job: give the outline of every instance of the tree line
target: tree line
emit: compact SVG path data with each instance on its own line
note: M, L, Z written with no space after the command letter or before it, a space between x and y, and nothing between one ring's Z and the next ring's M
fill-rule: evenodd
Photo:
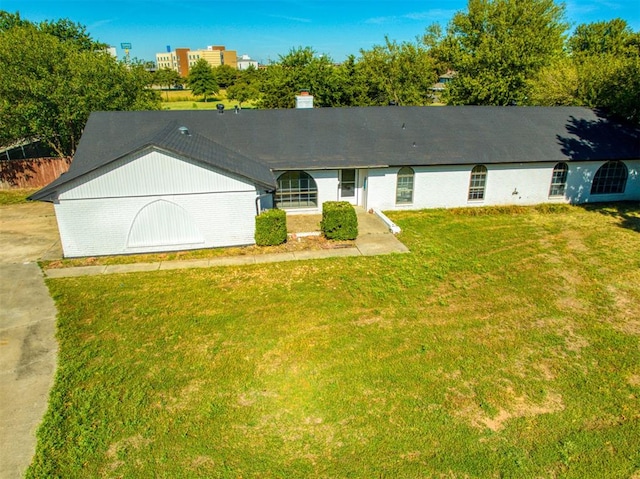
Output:
M453 77L437 100L452 105L579 105L606 109L613 114L640 124L640 32L634 32L623 19L578 25L570 35L564 5L550 0L469 0L467 10L456 13L445 29L433 24L413 41L398 42L390 38L336 65L329 55L316 53L311 47L295 47L264 68L239 71L225 65L212 68L203 59L194 66L185 80L172 71L163 69L151 75L141 62L124 63L105 53L106 46L92 39L83 26L64 20L35 24L8 12L0 12L0 120L5 127L0 131L0 145L27 138L42 139L61 155L73 154L89 112L97 110L157 109L161 107L159 94L148 87L154 84L168 87L185 81L195 94L206 98L225 88L227 97L240 103L251 101L260 108L293 108L296 94L307 89L314 97L315 107L330 107L398 105L430 105L436 98L431 87L442 73L453 72Z
M111 110L139 110L160 108L160 101L156 93L147 88L153 79L141 64L128 65L113 58L106 50L107 46L92 39L85 27L67 20L47 21L36 24L23 19L19 15L0 11L0 117L0 145L7 146L18 141L42 141L60 156L68 156L74 153L88 117L92 111Z

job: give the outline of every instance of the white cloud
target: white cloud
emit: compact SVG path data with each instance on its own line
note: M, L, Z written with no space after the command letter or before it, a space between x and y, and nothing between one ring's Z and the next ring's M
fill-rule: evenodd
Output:
M311 20L307 18L296 17L280 15L269 15L269 17L273 18L277 18L286 20L299 23L311 23Z
M600 0L595 0L590 2L580 1L570 1L566 3L566 9L569 17L576 16L593 13L593 12L604 11L617 10L622 7L620 3L614 1Z
M373 17L365 20L365 23L370 24L392 24L402 22L407 20L424 22L425 21L449 21L458 10L444 9L433 9L422 12L411 12L406 14L400 15L377 17Z
M99 28L103 26L108 25L113 23L118 19L103 19L105 20L100 20L93 22L89 25L88 24L87 29L89 32Z

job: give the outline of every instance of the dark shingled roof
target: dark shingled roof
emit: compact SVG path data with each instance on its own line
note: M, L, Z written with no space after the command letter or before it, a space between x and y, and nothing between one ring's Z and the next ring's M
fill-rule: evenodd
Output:
M154 146L247 178L268 187L276 186L273 171L295 169L361 168L365 167L515 163L635 159L640 158L640 131L637 127L619 123L594 110L580 107L499 107L460 106L456 107L386 107L265 110L241 110L237 115L232 111L154 111L93 113L88 122L69 172L31 198L48 200L60 185L135 151ZM183 126L189 129L190 136L182 135L178 129Z

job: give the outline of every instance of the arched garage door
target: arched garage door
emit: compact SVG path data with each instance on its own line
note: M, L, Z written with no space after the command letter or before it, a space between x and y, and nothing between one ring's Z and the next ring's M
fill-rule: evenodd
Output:
M185 209L174 203L164 200L158 200L143 207L135 217L130 230L127 245L129 247L169 246L204 243L204 238L193 218Z

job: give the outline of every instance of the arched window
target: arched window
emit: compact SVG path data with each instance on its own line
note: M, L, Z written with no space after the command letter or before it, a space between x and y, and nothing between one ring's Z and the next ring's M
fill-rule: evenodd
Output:
M317 207L317 185L313 178L305 172L301 171L288 171L279 176L275 196L276 207L281 208L292 208Z
M558 196L564 196L566 188L566 184L568 171L568 165L563 162L556 164L553 170L549 193L549 197Z
M413 201L414 179L414 170L409 167L404 167L399 170L397 177L396 202L398 204L411 204Z
M591 189L591 194L605 194L624 193L625 188L628 175L627 167L622 161L609 161L601 166L595 174Z
M484 199L486 182L487 174L487 168L483 165L477 165L471 170L470 183L468 197L469 200L480 200Z

